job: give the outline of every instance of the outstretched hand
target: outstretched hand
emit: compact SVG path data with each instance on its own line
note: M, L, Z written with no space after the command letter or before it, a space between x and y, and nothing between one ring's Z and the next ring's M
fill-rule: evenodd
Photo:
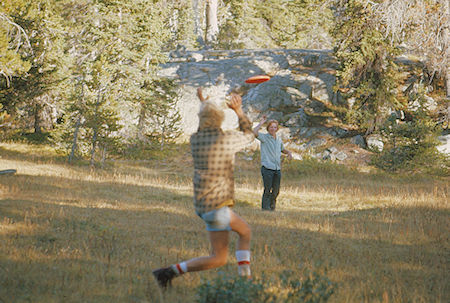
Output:
M261 123L264 124L267 120L267 115L263 115L261 119Z
M235 93L232 93L231 96L230 100L227 102L227 106L236 112L242 110L242 100L241 96Z

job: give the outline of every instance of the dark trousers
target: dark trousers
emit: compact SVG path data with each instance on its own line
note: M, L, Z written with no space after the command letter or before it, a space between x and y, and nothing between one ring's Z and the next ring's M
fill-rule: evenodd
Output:
M263 177L264 190L262 198L262 209L269 210L275 210L276 203L276 199L279 193L280 188L281 174L281 170L274 170L268 169L263 166L261 168L262 179Z

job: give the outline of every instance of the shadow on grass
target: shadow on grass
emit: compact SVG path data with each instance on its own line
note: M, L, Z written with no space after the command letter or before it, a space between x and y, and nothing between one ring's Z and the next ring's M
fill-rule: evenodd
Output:
M179 250L176 245L184 242L168 241L171 237L181 236L186 244L194 243L203 225L193 212L191 197L157 187L132 185L110 182L100 182L80 181L55 177L18 175L0 180L3 198L0 203L0 244L0 282L0 301L11 302L27 301L42 302L67 300L77 302L126 302L148 300L151 295L148 291L152 269L174 261L173 250L179 257L192 255L191 249Z
M47 146L40 145L36 145L35 151L29 147L34 145L28 145L27 149L25 150L10 149L0 146L0 154L3 159L16 160L22 161L41 162L58 163L62 164L63 163L67 163L67 156L58 155L55 153L49 153L48 150L46 152L40 151L39 147L44 148Z
M278 267L298 268L305 264L311 265L318 261L329 265L330 280L337 282L339 286L333 302L384 302L384 296L404 302L418 300L422 302L439 302L450 294L450 289L446 281L447 274L450 267L450 250L448 218L450 214L448 209L417 206L419 207L394 207L347 211L332 215L328 213L300 211L290 212L278 211L274 213L262 212L251 220L255 246L253 254L256 263L258 258L263 259L268 271Z
M57 177L17 175L0 180L4 198L0 202L0 243L4 243L0 248L0 299L4 301L48 301L57 300L103 302L118 301L149 300L149 278L154 268L209 253L209 245L203 223L194 213L191 196L161 187L133 185L115 182L82 181ZM244 201L237 201L236 210L252 227L253 238L252 256L255 274L267 273L298 268L300 264L312 264L318 261L329 263L330 278L339 284L334 301L339 302L349 299L359 302L380 302L385 293L402 301L413 301L418 298L425 302L432 302L449 296L446 274L450 268L448 210L430 207L391 207L349 211L331 214L327 212L289 211L263 212ZM181 303L194 298L193 289L178 296ZM196 276L214 276L214 270ZM180 279L181 286L191 283L188 279ZM233 242L229 255L235 247Z

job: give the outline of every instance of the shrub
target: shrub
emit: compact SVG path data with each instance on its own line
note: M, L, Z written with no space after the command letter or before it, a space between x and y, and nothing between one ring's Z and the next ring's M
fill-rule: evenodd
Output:
M432 117L425 105L426 101L422 92L417 94L411 97L417 107L414 111L409 113L409 117L407 121L399 121L395 115L391 115L385 122L380 130L386 142L386 148L372 159L372 163L376 166L384 170L392 172L423 172L440 175L444 174L448 174L449 164L449 159L435 149L439 142L437 138L441 131L437 124Z
M229 276L221 271L214 281L205 281L197 288L198 303L246 303L269 302L275 302L273 299L273 295L266 293L266 282L255 280L249 280L243 277Z
M276 279L269 279L264 276L258 279L254 278L250 280L241 277L233 276L220 272L217 278L212 281L204 281L197 289L197 303L259 303L263 302L270 303L277 303L281 302L290 303L298 302L315 303L319 303L326 302L335 291L336 284L330 281L326 275L326 270L319 270L313 271L305 270L303 279L297 278L293 271L284 271Z

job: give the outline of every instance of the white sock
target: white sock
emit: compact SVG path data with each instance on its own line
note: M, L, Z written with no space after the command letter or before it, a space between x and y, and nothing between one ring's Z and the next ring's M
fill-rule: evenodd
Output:
M177 275L178 276L183 274L187 272L187 266L186 262L180 262L182 263L178 263L171 266L173 270L174 270Z
M238 274L241 276L246 276L250 277L251 276L250 263L250 251L248 250L237 250L236 253L236 257L238 264Z

